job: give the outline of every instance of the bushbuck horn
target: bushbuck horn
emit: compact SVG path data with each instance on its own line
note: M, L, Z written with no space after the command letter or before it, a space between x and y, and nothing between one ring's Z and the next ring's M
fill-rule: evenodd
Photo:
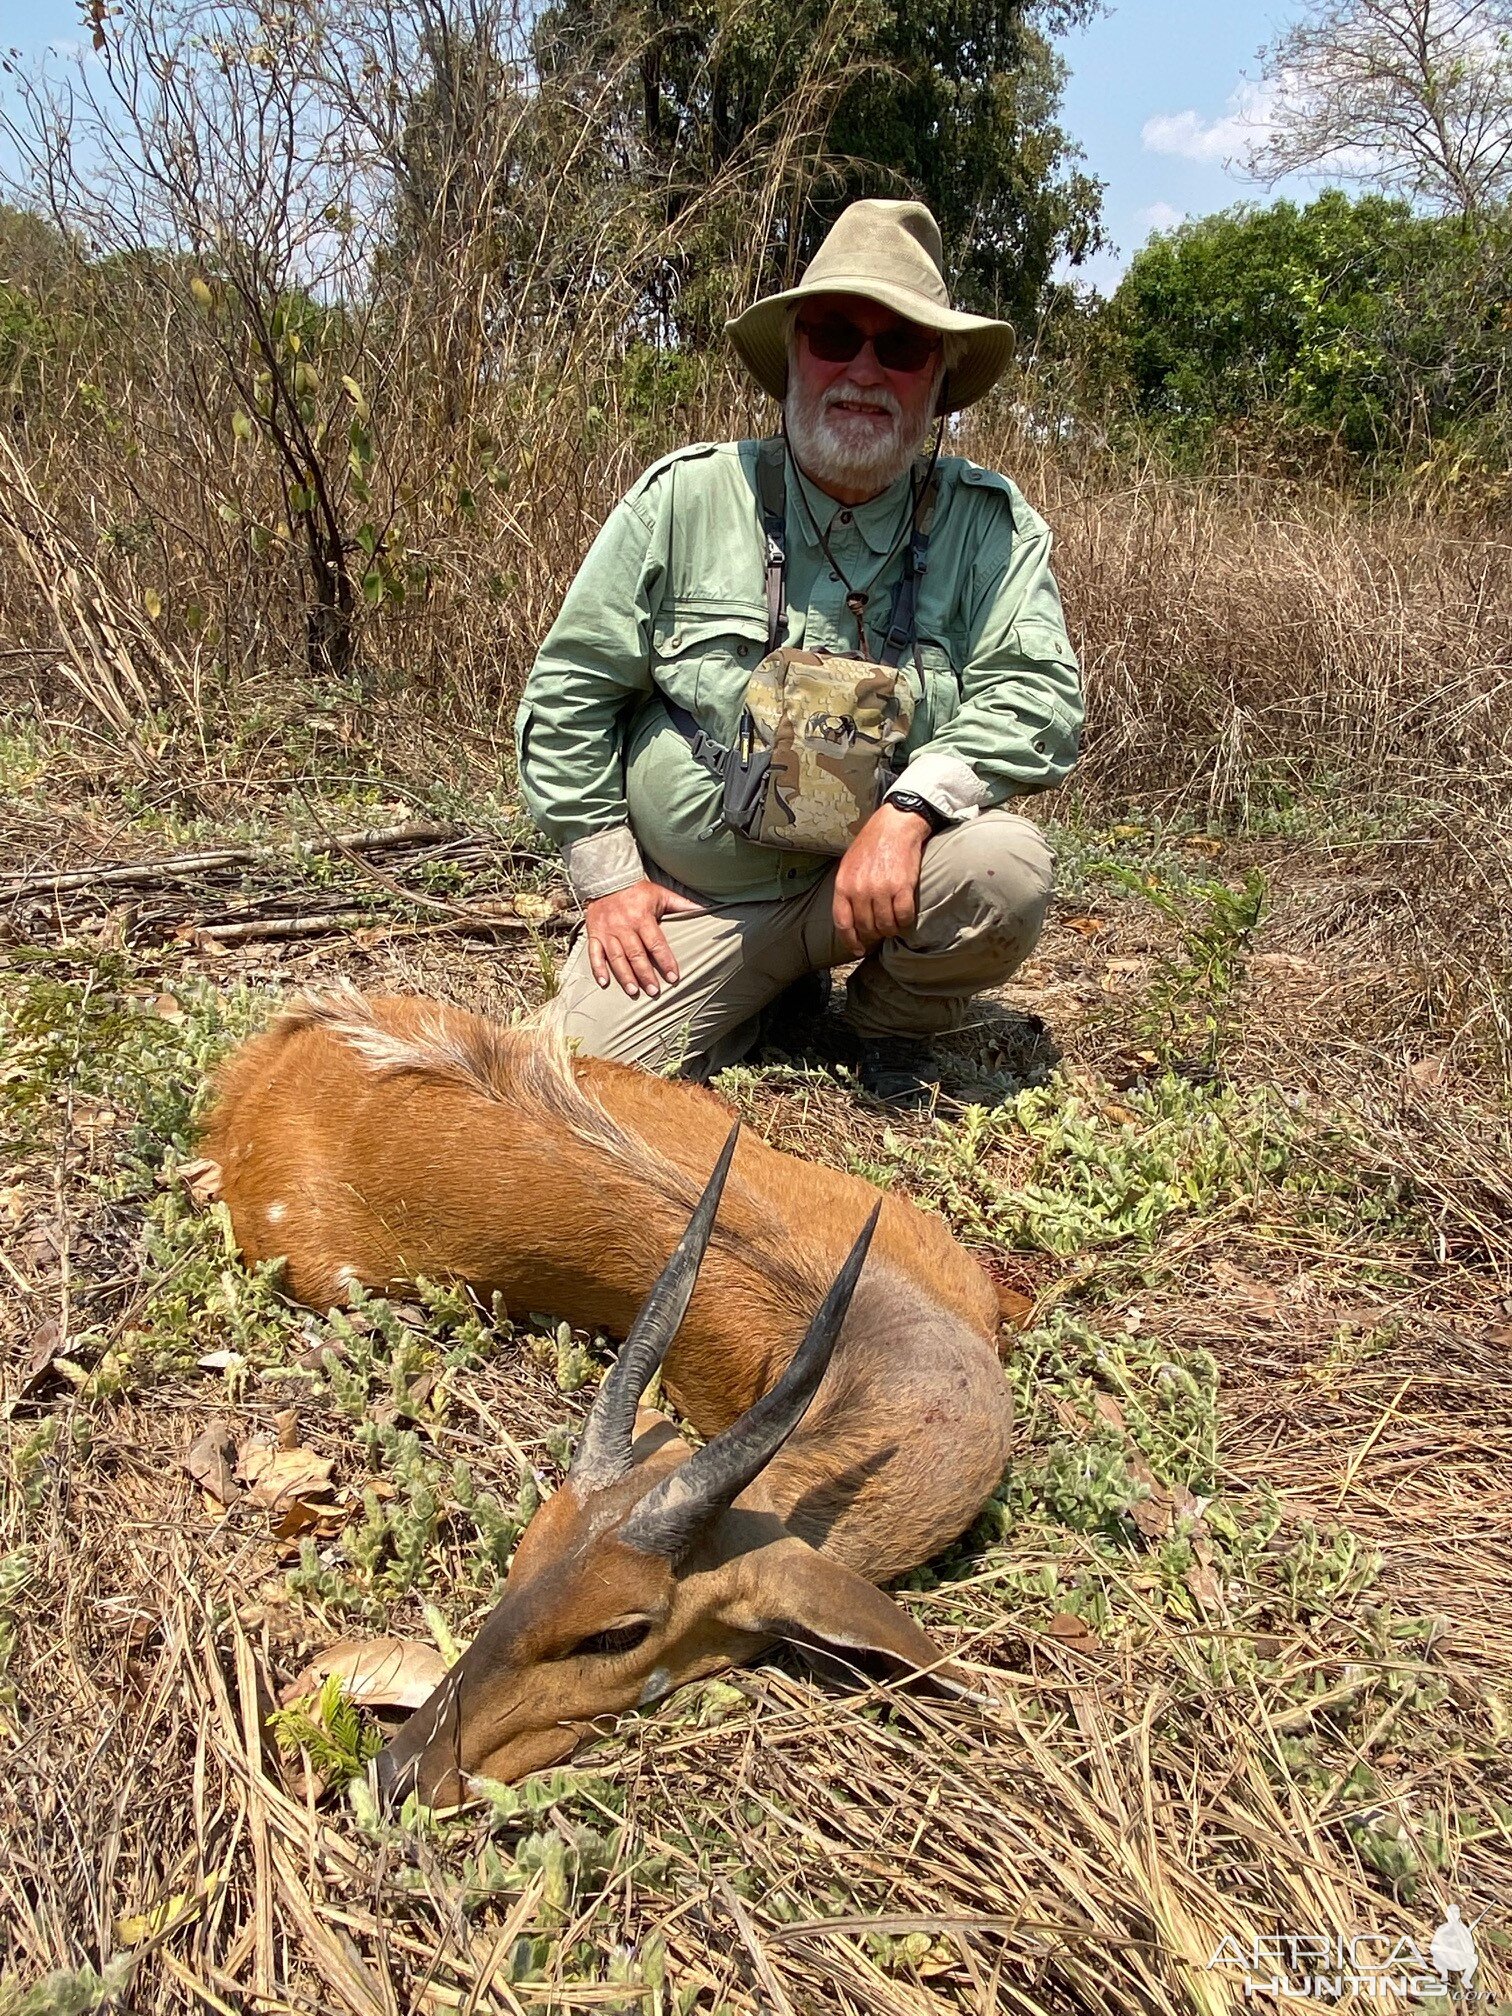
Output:
M624 1523L620 1536L624 1544L645 1553L680 1558L707 1524L734 1500L767 1465L800 1422L827 1370L883 1208L878 1200L794 1356L774 1386L733 1424L649 1492Z
M616 1362L605 1378L585 1424L571 1474L576 1483L588 1490L602 1490L626 1474L631 1467L636 1405L659 1367L687 1311L705 1253L742 1125L738 1119L732 1128L688 1226L628 1332Z

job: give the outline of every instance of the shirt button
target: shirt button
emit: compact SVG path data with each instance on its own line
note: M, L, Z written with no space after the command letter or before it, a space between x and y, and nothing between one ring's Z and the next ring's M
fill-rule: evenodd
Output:
M742 658L748 655L750 648L749 643L742 642L737 645L737 655Z
M842 511L839 515L839 523L847 525L852 522L852 514L848 511Z
M833 583L838 583L840 578L838 572L831 570L827 578Z

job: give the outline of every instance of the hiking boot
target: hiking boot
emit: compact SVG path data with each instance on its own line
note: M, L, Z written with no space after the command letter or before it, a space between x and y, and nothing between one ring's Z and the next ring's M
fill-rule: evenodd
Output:
M806 973L783 989L761 1012L752 1055L770 1047L789 1056L797 1056L812 1048L829 1005L832 991L831 973L822 969Z
M904 1037L862 1039L857 1074L863 1087L880 1101L900 1106L916 1106L932 1103L939 1094L941 1066L929 1045L918 1040Z

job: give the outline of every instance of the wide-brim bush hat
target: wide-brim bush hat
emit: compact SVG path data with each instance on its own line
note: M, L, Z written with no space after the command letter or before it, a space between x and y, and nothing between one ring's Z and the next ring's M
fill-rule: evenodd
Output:
M848 206L828 233L795 287L763 298L726 324L726 332L758 383L779 402L787 393L786 312L814 295L851 294L870 300L925 328L959 339L960 356L948 375L940 405L943 411L960 410L981 397L1005 371L1012 354L1015 338L1010 324L954 309L944 275L942 237L936 220L928 208L916 201L861 199Z

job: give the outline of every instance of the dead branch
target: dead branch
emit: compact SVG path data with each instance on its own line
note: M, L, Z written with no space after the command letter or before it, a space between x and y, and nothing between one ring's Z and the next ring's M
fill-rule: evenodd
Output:
M108 885L147 885L259 860L267 852L247 845L165 857L155 861L27 876L0 886L0 902L36 894L56 894ZM392 827L299 841L292 851L305 859L331 852L366 853L415 843L448 841L464 837L464 829L449 823L411 822Z

